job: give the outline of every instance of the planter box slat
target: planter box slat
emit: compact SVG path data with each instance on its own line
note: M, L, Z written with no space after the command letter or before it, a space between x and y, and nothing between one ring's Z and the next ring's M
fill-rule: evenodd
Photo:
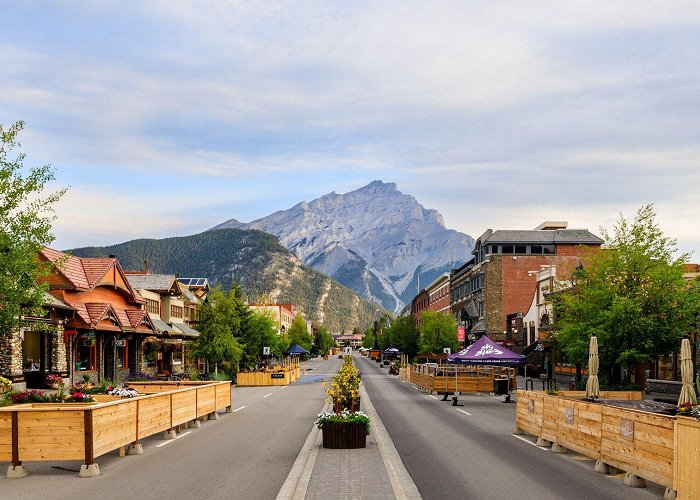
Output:
M365 424L352 422L328 422L323 425L322 434L323 432L323 444L324 448L335 449L353 449L366 447L366 428Z

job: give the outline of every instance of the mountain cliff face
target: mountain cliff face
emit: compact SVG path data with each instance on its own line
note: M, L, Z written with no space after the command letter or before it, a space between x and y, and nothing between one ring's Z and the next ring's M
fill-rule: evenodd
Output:
M424 208L413 197L400 192L395 184L376 181L355 191L340 195L333 192L310 202L302 202L288 210L280 211L250 223L243 224L233 219L217 226L213 229L236 227L260 230L277 236L281 244L296 254L302 262L328 275L365 297L379 303L387 310L398 312L417 293L418 277L423 288L441 274L464 263L469 257L474 244L473 237L446 228L441 215L437 211Z
M125 271L143 271L146 259L151 273L178 274L183 277L204 277L214 284L220 284L225 288L230 287L232 280L238 281L250 299L254 300L264 294L270 302L291 303L309 319L318 321L326 326L331 333L351 332L354 327L365 329L372 325L377 316L377 306L330 278L302 264L300 260L281 245L273 235L253 230L226 229L222 231L210 231L192 236L161 239L141 239L106 247L90 247L68 250L74 255L84 257L104 257L115 254Z

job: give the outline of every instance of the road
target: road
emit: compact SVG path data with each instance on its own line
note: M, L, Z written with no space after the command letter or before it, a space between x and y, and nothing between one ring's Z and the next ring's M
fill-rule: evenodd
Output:
M312 360L308 366L317 368L288 387L234 388L232 404L235 414L221 414L220 420L204 422L202 428L187 430L175 440L165 441L156 436L143 440L144 455L121 457L115 451L96 459L102 473L98 478L78 479L79 462L32 462L24 464L30 473L28 478L9 480L4 478L4 469L0 478L0 499L50 498L55 499L135 499L160 498L177 499L208 498L273 499L277 495L324 404L325 394L320 381L336 373L342 361L332 357L329 361Z
M575 459L572 455L560 455L535 447L530 440L514 436L514 405L501 403L502 398L483 395L459 396L461 406L457 407L418 390L394 376L389 376L372 361L358 355L357 364L363 375L363 383L398 452L424 498L441 500L453 498L490 499L534 498L541 499L658 499L663 490L658 487L650 489L633 489L623 485L622 480L594 473L592 462Z

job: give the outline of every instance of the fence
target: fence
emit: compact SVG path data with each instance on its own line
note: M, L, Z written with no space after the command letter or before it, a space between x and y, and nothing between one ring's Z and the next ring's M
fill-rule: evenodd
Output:
M489 393L494 392L494 382L499 379L509 380L511 389L515 388L514 368L505 367L485 367L450 365L422 364L410 364L406 370L406 376L409 381L418 387L431 392L456 392L463 393L472 392L476 393L480 392Z

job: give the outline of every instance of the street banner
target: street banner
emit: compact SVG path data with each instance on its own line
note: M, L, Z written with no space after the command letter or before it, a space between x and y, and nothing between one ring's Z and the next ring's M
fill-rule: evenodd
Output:
M465 328L462 326L461 326L457 328L457 340L461 342L464 342L465 340Z

